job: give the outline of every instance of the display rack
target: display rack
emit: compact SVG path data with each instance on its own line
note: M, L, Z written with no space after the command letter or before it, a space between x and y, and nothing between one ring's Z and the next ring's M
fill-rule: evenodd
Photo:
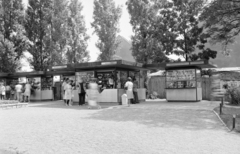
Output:
M201 77L200 70L198 69L180 69L178 70L167 70L166 73L166 89L175 89L188 88L192 88L201 87Z

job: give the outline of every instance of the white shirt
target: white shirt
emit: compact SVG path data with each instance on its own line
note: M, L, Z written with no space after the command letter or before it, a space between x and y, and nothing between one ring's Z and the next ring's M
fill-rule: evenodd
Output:
M19 84L15 86L16 91L18 92L22 92L22 85Z
M125 83L125 87L129 88L126 90L128 90L132 91L133 89L133 83L131 81L128 81Z
M62 88L64 89L66 84L68 84L64 81L62 84Z

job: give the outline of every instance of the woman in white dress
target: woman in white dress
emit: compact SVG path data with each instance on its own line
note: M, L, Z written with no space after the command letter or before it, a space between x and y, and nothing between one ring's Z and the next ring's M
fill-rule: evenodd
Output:
M72 106L71 103L68 103L71 101L72 97L72 87L70 83L70 82L69 80L65 86L64 85L65 94L66 106Z
M128 105L129 107L131 102L131 101L134 97L133 96L133 85L131 77L128 77L128 81L126 82L124 87L125 87L127 91Z
M6 99L5 98L6 93L6 89L3 82L2 84L1 82L0 88L1 88L0 92L1 90L1 95L0 95L2 100Z

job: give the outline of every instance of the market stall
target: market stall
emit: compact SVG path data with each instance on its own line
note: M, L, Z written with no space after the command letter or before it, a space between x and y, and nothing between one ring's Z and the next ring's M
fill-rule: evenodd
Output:
M133 77L134 75L139 82L140 80L140 76L139 74L140 70L145 70L140 63L130 62L122 60L115 60L111 61L82 63L64 67L65 68L59 68L59 66L52 66L55 67L55 72L53 68L46 74L60 72L68 68L72 71L74 70L75 76L75 83L78 84L80 79L81 79L88 85L90 79L93 78L97 78L100 91L100 93L98 99L99 102L110 102L117 103L121 102L121 95L125 92L124 89L124 85L127 80L128 75L129 76ZM138 91L140 100L145 100L146 98L146 91L144 88L139 86ZM78 96L78 92L75 88L74 93L73 102L78 102L79 100ZM57 72L56 70L57 67Z
M51 100L53 99L51 87L51 80L49 80L49 78L44 75L46 74L42 71L39 71L35 72L20 72L12 74L9 75L8 79L7 79L11 86L12 84L13 86L13 87L18 83L22 84L23 86L28 82L30 83L32 88L31 90L31 94L30 101L36 101L47 100Z
M202 99L201 75L201 73L202 68L211 68L216 67L208 62L210 61L204 60L206 61L181 62L169 63L153 64L149 64L144 66L147 68L152 69L165 69L166 71L166 88L165 86L166 93L166 97L167 101L201 101Z
M75 73L73 68L72 65L63 65L59 66L52 66L45 74L45 76L48 76L52 81L52 88L51 90L53 95L53 99L55 100L59 100L63 99L63 92L62 83L64 78L69 78L71 80L75 81Z
M0 73L0 83L2 83L6 84L6 80L8 76L8 73Z

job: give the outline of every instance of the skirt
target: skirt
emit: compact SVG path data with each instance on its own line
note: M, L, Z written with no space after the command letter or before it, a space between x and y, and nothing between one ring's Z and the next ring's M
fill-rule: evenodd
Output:
M72 92L68 90L65 91L65 95L64 99L69 100L73 99L72 98Z
M30 98L30 91L31 93L30 89L26 89L24 93L25 96L29 96Z
M127 98L129 99L133 99L134 98L133 95L133 91L131 90L127 90Z

